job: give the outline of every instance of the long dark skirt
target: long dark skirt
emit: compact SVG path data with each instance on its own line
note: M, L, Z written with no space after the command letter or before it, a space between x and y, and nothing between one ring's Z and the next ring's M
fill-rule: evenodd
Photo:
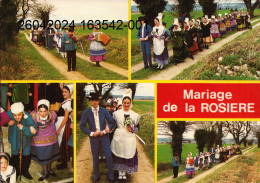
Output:
M122 171L122 170L127 172L129 174L133 174L133 173L138 171L138 153L136 149L136 152L133 158L129 159L126 159L118 157L113 154L113 166L115 170Z

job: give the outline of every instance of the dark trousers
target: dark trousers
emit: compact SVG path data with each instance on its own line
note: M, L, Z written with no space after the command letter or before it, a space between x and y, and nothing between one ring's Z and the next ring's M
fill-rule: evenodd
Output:
M70 71L72 67L72 70L75 70L76 68L76 50L69 50L71 51L67 51L67 55L68 69Z
M107 134L101 137L90 137L90 141L91 149L93 160L93 179L95 180L99 178L100 177L99 168L99 153L102 147L103 151L104 155L105 155L108 172L108 176L110 180L114 180L113 168L112 155L110 147L110 144L109 135Z
M177 178L178 176L178 172L179 166L173 166L173 170L174 178Z
M20 173L20 155L12 155L10 159L10 165L12 165L16 170L16 176L18 177ZM23 175L28 173L31 162L31 158L30 154L29 156L24 156L23 154L22 159L22 170L21 174Z
M147 67L152 67L151 56L151 48L150 41L141 41L141 47L143 55L144 66Z

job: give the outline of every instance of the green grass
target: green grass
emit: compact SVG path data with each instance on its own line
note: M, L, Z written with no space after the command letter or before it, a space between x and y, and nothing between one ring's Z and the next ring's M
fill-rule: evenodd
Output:
M109 36L111 40L108 46L106 46L107 53L106 56L106 62L113 64L125 69L128 69L128 28L123 26L128 24L124 23L122 26L123 29L121 30L114 29L110 27L106 30L100 29L100 31ZM85 29L81 28L78 32L77 35L79 39L83 44L84 51L89 57L89 51L90 41L87 40L89 35L94 31L86 28ZM79 43L77 43L78 50L77 51L82 53L82 51L81 47ZM116 28L119 24L115 24ZM74 29L77 30L77 29L78 28Z
M224 59L222 64L228 65L232 65L230 66L247 64L252 74L255 74L257 70L260 71L260 62L259 58L260 54L257 50L259 50L260 48L259 40L255 38L260 35L260 26L244 33L214 52L206 58L199 61L195 64L186 69L176 77L172 78L172 80L256 80L256 78L249 75L243 75L243 72L239 72L235 75L231 76L223 73L219 76L215 75L217 71L218 63L218 59L221 55ZM239 58L239 63L237 62Z
M150 161L153 166L154 164L154 101L134 101L133 104L132 110L139 114L141 116L140 121L140 129L137 134L146 142L146 145L144 147L146 154Z
M137 29L133 29L132 31L131 29L131 38L132 36L131 45L131 61L132 65L142 62L142 58L140 42L137 38L137 34L138 30ZM173 19L175 18L170 12L164 11L166 12L163 12L164 17L163 21L167 23L166 28L168 29L172 24ZM203 15L202 11L194 11L192 12L191 13L191 17L192 17L196 19L199 17L202 17ZM256 9L254 12L255 17L251 19L251 22L256 19L259 18L260 14L260 9ZM224 34L223 38L216 39L216 43L217 42L237 32L238 31L232 31L225 35ZM219 10L216 14L222 13L220 14L224 15L226 12L228 13L231 11L229 10ZM132 16L132 20L136 20L142 14L133 14ZM172 48L171 44L170 42L168 48L170 49ZM257 23L253 23L252 26L256 24ZM136 78L136 79L140 79L139 78ZM143 79L144 78L140 78L141 79ZM247 10L242 10L245 11ZM258 21L257 22L258 24Z
M94 65L90 63L89 62L89 67L87 67L87 64L85 60L78 57L77 58L77 65L76 67L77 71L78 71L87 77L87 78L95 80L116 80L127 79L127 78L111 71L106 69L102 67L97 67ZM56 49L52 49L54 50L50 50L50 54L51 53L62 60L65 63L67 63L67 58L61 58L60 54L57 53ZM102 66L102 63L101 64Z
M259 170L260 154L260 148L256 148L251 150L247 154L243 155L236 159L228 163L221 168L208 175L204 178L197 182L201 183L208 182L210 183L218 181L225 182L229 181L230 182L253 182L257 180L257 177L253 177L260 174ZM251 172L253 168L256 171L252 174ZM235 169L233 168L236 167Z
M27 41L22 31L18 35L18 45L9 47L6 52L1 52L1 78L7 80L60 80L64 80L67 78L64 76L38 53L36 49Z

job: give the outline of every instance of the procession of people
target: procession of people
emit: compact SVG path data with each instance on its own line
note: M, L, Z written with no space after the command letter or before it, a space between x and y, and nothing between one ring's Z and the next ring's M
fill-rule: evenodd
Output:
M33 160L42 166L43 174L37 181L43 181L50 176L57 177L57 175L52 168L52 163L57 161L62 163L56 166L57 170L68 168L68 163L73 156L73 145L71 142L72 135L73 121L70 115L73 109L72 95L73 93L73 85L65 85L56 83L38 84L16 83L14 84L8 84L8 91L2 94L5 90L1 88L1 94L6 96L1 99L1 105L6 107L1 109L1 137L3 138L2 128L8 128L8 141L11 146L11 152L5 152L3 141L1 141L1 150L0 154L1 160L1 169L0 180L8 182L15 183L20 175L29 180L34 180L29 170L31 164L31 160Z
M210 45L214 44L217 39L221 38L225 35L229 33L230 31L248 29L252 28L250 21L250 16L248 12L245 12L231 9L230 14L226 13L224 15L220 14L216 17L213 14L210 18L208 15L204 15L204 17L198 17L196 20L188 17L187 18L185 13L181 18L174 18L172 25L168 30L165 27L166 23L162 21L163 17L162 13L159 13L157 17L153 20L155 25L152 29L146 22L146 17L139 17L138 20L140 24L138 31L137 36L141 44L144 66L145 69L152 67L151 48L153 48L153 61L158 64L156 69L160 70L164 69L167 64L171 62L176 65L181 62L182 62L188 57L194 60L193 55L194 55L200 52L204 49L209 49ZM171 43L173 52L173 57L169 59L169 55L167 45L169 42Z
M114 182L114 170L118 171L118 180L127 181L127 176L138 171L138 155L136 137L135 133L139 130L139 125L140 115L131 110L132 104L132 89L126 89L121 100L113 100L113 98L109 98L104 104L104 108L99 105L100 97L98 93L90 93L89 98L90 107L83 112L80 123L80 128L85 134L89 136L93 161L93 177L94 183L100 179L99 164L99 160L105 159L106 161L108 172L108 178L109 182ZM103 154L105 158L102 158Z
M212 145L211 149L207 152L200 152L200 154L196 154L193 158L191 151L189 154L188 152L188 156L185 161L186 167L186 174L190 179L194 174L195 176L196 171L201 170L207 170L213 166L213 164L223 163L233 156L235 155L242 154L242 152L240 146L241 145L237 145L233 144L230 146L224 147L220 147L218 144L215 149ZM178 170L180 165L180 161L177 152L172 159L171 161L172 165L174 178L178 178Z

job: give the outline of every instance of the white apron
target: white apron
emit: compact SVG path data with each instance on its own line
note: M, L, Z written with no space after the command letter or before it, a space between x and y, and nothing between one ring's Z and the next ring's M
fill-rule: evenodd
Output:
M153 40L153 50L156 55L161 55L163 53L164 49L164 41L163 39L159 39L154 37ZM156 32L156 29L160 29L158 31L158 36L162 36L164 32L165 27L164 29L164 27L160 25L159 27L153 27L153 32Z
M129 113L124 112L123 109L114 112L113 116L116 122L118 127L115 131L112 142L111 143L111 150L115 156L126 159L130 159L133 158L136 152L136 138L134 133L129 132L125 126L124 125L124 114L130 114L130 117L134 122L136 126L139 122L140 116L136 113L134 111L130 110Z

